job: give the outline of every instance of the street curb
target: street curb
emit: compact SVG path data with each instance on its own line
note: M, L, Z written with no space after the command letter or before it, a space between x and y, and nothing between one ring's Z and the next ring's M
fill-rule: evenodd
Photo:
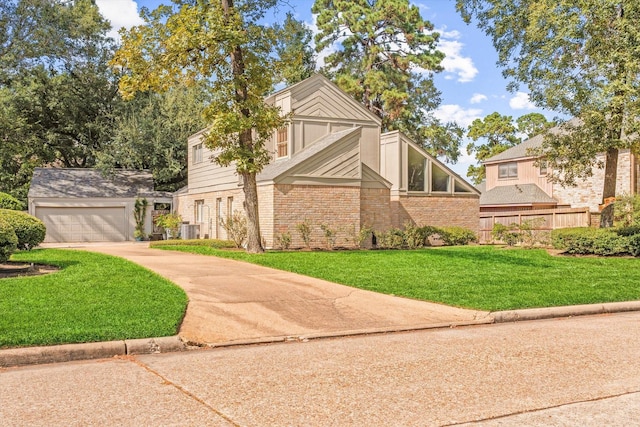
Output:
M489 315L493 317L495 323L499 323L558 318L623 312L636 311L640 311L640 301L632 301L628 302L623 302L583 305L528 309L493 312Z
M4 368L28 365L110 358L116 356L152 354L182 351L187 350L187 344L197 347L219 348L298 341L305 342L311 340L390 333L484 325L498 323L538 320L635 311L640 311L640 301L623 302L543 308L501 311L488 313L485 317L467 321L442 323L401 327L378 328L287 336L269 337L214 343L184 343L179 336L140 339L52 346L19 348L0 350L0 368Z
M98 359L137 354L149 354L181 351L186 348L178 335L169 337L152 338L76 344L69 344L53 346L29 347L0 350L0 368L5 368L26 365L54 363L84 360Z

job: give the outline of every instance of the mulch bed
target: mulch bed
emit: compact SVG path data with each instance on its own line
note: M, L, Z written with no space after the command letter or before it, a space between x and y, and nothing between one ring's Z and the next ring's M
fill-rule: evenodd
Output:
M38 264L30 264L26 263L9 261L9 262L0 265L0 279L9 277L30 276L48 274L59 270L59 268L50 265Z

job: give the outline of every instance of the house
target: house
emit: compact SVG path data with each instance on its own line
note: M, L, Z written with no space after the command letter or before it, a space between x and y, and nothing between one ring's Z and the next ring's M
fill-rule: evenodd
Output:
M481 192L480 203L480 241L490 241L493 224L500 223L507 225L514 223L521 223L530 219L539 218L544 219L541 229L551 230L557 228L598 225L604 180L604 168L593 167L593 176L584 179L571 186L564 186L549 179L552 172L543 159L531 153L542 146L544 135L537 135L484 161L486 169L486 180L479 187ZM635 155L628 149L619 150L617 170L617 183L616 194L637 194L640 188L640 166ZM605 155L599 154L597 160L604 163Z
M265 102L280 107L284 114L293 113L289 125L276 131L266 147L273 155L272 161L257 176L260 225L266 247L274 247L279 236L288 232L293 239L292 246L301 246L302 242L296 230L298 224L308 220L312 225L311 239L317 246L324 240L322 227L338 233L338 245L345 245L349 237L365 226L380 231L402 226L407 220L422 225L458 225L477 231L479 192L462 178L399 132L381 133L381 122L378 118L324 77L317 75L266 97ZM203 143L206 128L188 139L188 186L174 196L174 208L188 222L199 225L199 237L228 238L220 222L243 208L244 195L234 166L221 167L210 160L213 154Z
M499 154L488 159L484 163L486 170L486 179L480 200L480 212L564 208L586 208L595 213L599 211L599 206L602 202L602 195L605 169L594 167L592 176L584 179L571 186L565 186L549 181L551 172L544 161L539 161L538 157L532 154L532 150L540 148L543 142L543 135L538 135L510 148ZM628 149L619 150L617 170L617 183L616 194L637 194L640 187L639 177L640 167L634 154ZM604 154L599 154L597 160L604 162L605 158Z
M109 176L103 176L99 170L90 169L35 168L28 195L28 212L43 221L47 230L45 242L80 242L125 241L133 240L135 224L133 213L135 200L139 197L148 199L150 207L147 213L146 230L150 233L152 229L151 219L153 207L162 204L169 204L173 201L171 193L154 192L152 174L148 171L116 170Z

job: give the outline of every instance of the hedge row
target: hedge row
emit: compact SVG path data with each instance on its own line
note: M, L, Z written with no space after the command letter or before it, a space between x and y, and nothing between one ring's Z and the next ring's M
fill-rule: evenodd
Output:
M477 241L477 235L471 230L461 227L454 226L450 227L444 227L424 226L420 227L410 224L405 224L404 229L393 228L384 232L375 232L376 247L382 249L401 249L405 248L412 249L431 246L433 242L441 242L441 244L448 246L464 245Z
M601 229L593 228L582 227L578 228L570 228L553 230L551 234L552 247L563 250L568 254L595 255L607 256L618 255L625 255L640 256L640 227L634 231L631 227L627 227L618 229L610 228Z
M150 242L150 247L171 246L204 246L211 247L217 249L227 249L236 247L234 242L225 240L211 239L188 239L184 240L180 239L173 239L171 240L164 240L154 241Z
M6 262L15 250L29 250L39 245L44 240L46 233L45 225L38 219L24 212L6 209L0 209L0 262Z

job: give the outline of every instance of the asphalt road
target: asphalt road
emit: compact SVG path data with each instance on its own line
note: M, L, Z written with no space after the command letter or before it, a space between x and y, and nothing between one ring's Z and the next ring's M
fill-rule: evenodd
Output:
M0 370L0 426L170 425L183 426L437 426L460 425L502 426L640 426L640 312L465 327L227 348L15 368Z

